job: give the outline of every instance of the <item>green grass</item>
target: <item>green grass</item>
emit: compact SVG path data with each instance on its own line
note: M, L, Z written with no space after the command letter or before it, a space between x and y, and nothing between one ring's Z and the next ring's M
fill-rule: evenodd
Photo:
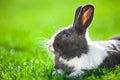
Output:
M101 69L101 68L91 71L86 71L85 75L83 77L79 78L67 78L66 79L65 74L53 76L52 77L51 73L54 68L53 67L53 60L52 55L47 51L47 47L46 41L51 38L52 35L59 29L69 25L73 22L75 8L80 5L91 3L94 4L95 8L95 12L94 19L91 25L89 30L90 34L92 40L102 40L107 39L112 36L119 35L120 33L120 24L119 19L120 21L120 14L119 16L120 10L119 5L120 1L100 0L99 1L91 0L82 1L78 0L68 0L70 1L61 0L55 1L57 0L12 0L8 1L2 0L0 2L0 80L69 80L119 80L120 78L120 66L116 66L115 68L111 69L112 68L107 68Z

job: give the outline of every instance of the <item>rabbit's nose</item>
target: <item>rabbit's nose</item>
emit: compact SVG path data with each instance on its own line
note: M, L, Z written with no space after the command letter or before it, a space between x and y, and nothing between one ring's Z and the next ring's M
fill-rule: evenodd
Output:
M48 45L48 47L49 51L54 52L54 49L52 44L51 41Z
M51 44L48 44L48 48L50 49L51 48Z

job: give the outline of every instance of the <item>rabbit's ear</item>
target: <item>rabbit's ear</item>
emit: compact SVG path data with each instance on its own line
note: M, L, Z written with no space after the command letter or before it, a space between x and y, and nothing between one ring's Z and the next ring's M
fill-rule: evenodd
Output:
M82 6L79 6L76 10L75 14L74 23L77 21L79 13L81 12L82 8Z
M93 18L94 11L94 7L91 5L87 5L83 7L82 8L79 14L75 23L74 24L77 31L81 31L82 28L82 32L84 30L86 30L86 29L90 24Z

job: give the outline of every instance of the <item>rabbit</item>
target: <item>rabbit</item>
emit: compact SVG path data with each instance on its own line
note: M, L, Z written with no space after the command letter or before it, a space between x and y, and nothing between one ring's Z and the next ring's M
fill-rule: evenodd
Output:
M97 69L99 66L104 67L113 67L116 65L120 64L120 36L109 39L105 41L91 41L88 34L88 28L92 21L94 14L94 6L90 4L84 6L80 6L76 9L75 16L73 23L70 27L69 25L68 28L64 28L60 30L55 34L52 37L48 45L48 47L49 51L53 53L54 57L54 65L55 69L58 69L55 71L53 71L53 74L61 74L65 71L67 72L69 77L75 77L80 76L84 74L84 70L86 70Z

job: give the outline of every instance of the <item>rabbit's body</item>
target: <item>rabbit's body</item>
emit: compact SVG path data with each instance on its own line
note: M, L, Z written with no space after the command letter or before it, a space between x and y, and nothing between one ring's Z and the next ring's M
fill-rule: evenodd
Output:
M109 41L93 42L89 45L88 46L88 52L86 53L81 53L81 55L77 55L72 58L68 59L69 58L65 58L60 55L55 56L55 66L57 69L61 69L66 70L69 72L75 71L78 70L84 70L95 69L99 67L97 66L108 67L113 67L118 64L120 64L120 41L116 40L107 40ZM73 53L74 55L74 52Z
M66 71L71 74L69 75L72 76L77 76L82 74L83 72L83 70L88 70L98 68L98 66L102 66L102 67L106 66L108 67L112 67L116 65L120 64L120 37L115 37L109 40L105 41L91 41L87 36L87 29L91 22L93 17L94 11L94 7L91 5L87 5L85 6L81 6L77 8L75 15L74 24L69 27L60 31L52 37L51 41L49 45L49 50L54 53L54 56L55 68L58 69L57 73L62 73L62 71ZM54 71L53 73L55 73Z

